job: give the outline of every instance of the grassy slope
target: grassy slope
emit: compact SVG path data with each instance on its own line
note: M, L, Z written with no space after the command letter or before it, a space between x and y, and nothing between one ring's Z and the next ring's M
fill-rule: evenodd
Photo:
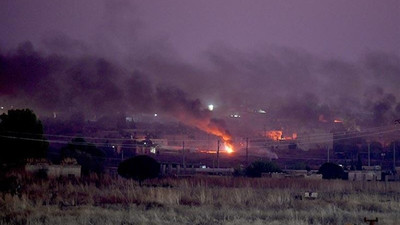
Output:
M258 179L218 177L170 179L155 180L148 182L149 186L145 187L139 187L136 182L121 179L117 180L110 179L83 181L56 180L30 181L24 185L22 196L18 197L7 194L0 201L0 223L5 224L157 224L361 224L364 217L379 218L379 224L400 224L400 183L387 183L306 180L296 179L272 179L262 178ZM298 200L293 197L309 190L317 191L320 197L315 200Z

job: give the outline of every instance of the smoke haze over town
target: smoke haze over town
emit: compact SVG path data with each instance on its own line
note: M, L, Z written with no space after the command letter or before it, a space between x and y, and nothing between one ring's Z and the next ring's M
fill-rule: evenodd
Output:
M391 124L400 115L400 96L398 89L400 82L399 5L398 1L351 1L322 2L318 1L294 2L255 1L248 4L240 1L233 1L227 6L225 1L170 1L166 2L124 1L1 1L0 7L0 101L3 112L11 107L18 108L31 108L42 117L50 116L54 113L64 114L83 113L87 119L99 118L104 115L141 113L165 115L178 120L185 124L198 127L196 120L206 120L207 126L226 127L226 120L238 115L245 123L238 124L244 132L263 128L257 121L257 116L278 119L287 119L297 126L305 126L323 121L341 120L347 127L373 127ZM212 112L206 108L211 103L216 109Z

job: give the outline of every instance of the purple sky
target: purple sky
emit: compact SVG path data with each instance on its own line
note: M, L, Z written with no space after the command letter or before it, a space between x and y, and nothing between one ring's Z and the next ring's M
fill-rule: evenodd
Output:
M193 61L215 45L224 45L244 51L253 51L261 46L266 47L272 46L296 48L301 48L312 53L325 56L349 59L356 59L369 50L381 50L388 52L400 53L400 2L396 0L370 1L372 0L298 1L267 1L207 0L203 1L185 0L151 1L83 1L79 0L59 1L1 0L0 5L0 43L3 48L15 46L21 41L30 40L34 43L39 43L44 38L60 32L74 39L90 42L112 43L115 51L124 51L135 40L158 40L183 58Z

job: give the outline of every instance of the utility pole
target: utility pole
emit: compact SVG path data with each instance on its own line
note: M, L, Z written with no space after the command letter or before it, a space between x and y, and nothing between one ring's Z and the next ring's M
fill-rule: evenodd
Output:
M327 146L327 161L329 164L330 160L330 153L329 146Z
M186 170L185 157L185 143L186 142L182 141L182 164L184 171Z
M220 140L218 140L217 145L217 167L218 169L220 165L219 164L219 156L220 144Z
M246 166L249 164L249 160L248 149L249 140L247 136L246 141Z
M396 157L395 159L396 151L396 141L394 141L393 148L393 170L396 171Z
M372 166L370 164L370 143L368 143L368 167Z

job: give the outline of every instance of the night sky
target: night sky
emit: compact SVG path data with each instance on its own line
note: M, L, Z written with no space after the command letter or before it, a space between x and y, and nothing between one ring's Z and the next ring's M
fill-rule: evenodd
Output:
M180 110L200 111L212 102L223 115L238 111L264 109L269 113L298 120L317 120L321 114L330 119L356 119L370 126L388 123L400 116L400 95L398 91L400 83L400 2L396 0L372 1L368 0L348 1L234 1L230 0L208 1L175 0L161 1L101 1L95 0L46 1L42 0L28 1L1 0L0 7L0 101L4 106L29 107L41 112L85 111L89 114L107 112L111 109L120 112L163 112L173 114ZM175 102L174 97L179 104L166 106L164 100Z

